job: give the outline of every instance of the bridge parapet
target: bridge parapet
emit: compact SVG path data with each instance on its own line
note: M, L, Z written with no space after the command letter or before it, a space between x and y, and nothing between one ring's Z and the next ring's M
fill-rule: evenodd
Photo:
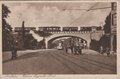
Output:
M59 33L61 34L62 33L66 34L64 33L91 33L91 31L59 31L57 32L53 31L48 33L54 33L52 34Z
M85 34L90 33L98 33L102 31L94 31L96 32L88 31L52 31L47 33L58 34L74 34L72 33L76 34L74 33L79 34L84 34L87 33Z

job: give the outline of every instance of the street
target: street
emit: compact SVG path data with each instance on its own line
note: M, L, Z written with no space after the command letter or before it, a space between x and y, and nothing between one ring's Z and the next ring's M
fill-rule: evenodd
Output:
M82 50L83 54L81 55L75 55L71 53L65 53L65 51L64 50L50 49L43 49L45 50L40 49L42 50L22 51L18 51L18 56L16 60L11 60L11 52L3 52L3 73L4 75L9 74L116 74L117 70L116 72L116 55L112 55L109 57L108 57L105 55L101 55L97 52L92 50L86 49L84 49Z

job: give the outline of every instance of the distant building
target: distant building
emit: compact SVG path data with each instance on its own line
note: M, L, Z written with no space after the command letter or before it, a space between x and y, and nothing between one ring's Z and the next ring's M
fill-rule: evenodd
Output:
M112 34L116 34L116 30L117 22L117 13L116 12L117 8L117 4L118 3L115 2L111 3L112 8L111 13L111 32Z

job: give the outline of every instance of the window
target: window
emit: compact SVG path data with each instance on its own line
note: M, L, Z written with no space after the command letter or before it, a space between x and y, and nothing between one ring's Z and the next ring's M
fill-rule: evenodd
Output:
M112 4L112 10L116 10L117 6L117 4L118 3L114 2Z
M116 13L115 13L113 14L112 15L112 25L116 26L117 24L117 20Z

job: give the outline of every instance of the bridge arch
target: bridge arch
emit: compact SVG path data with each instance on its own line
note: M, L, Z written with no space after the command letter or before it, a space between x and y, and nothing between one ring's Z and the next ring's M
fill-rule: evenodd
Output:
M64 37L77 37L86 41L87 43L87 44L88 49L90 44L91 38L90 37L90 33L81 34L79 33L71 33L73 34L70 33L66 34L68 33L64 34L66 33L61 34L63 33L59 34L57 33L50 36L51 37L46 38L45 42L46 44L46 48L49 48L49 42L50 42L56 39Z
M75 37L79 38L87 43L87 40L84 39L80 37L71 35L63 35L65 36L61 36L55 37L53 38L48 41L48 47L49 49L51 45L54 40L65 37Z

